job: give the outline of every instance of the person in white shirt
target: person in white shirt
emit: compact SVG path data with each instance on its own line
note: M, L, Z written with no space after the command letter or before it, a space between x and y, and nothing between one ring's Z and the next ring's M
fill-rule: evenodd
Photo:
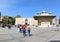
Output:
M30 30L30 25L28 23L27 28L27 32L29 37L30 37L30 33L31 29Z
M18 32L20 32L20 25L18 25Z

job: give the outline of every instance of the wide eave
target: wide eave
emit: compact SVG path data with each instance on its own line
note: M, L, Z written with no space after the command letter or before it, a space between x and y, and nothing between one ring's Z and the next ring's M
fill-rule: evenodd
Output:
M34 16L34 19L37 20L40 18L55 18L57 16Z

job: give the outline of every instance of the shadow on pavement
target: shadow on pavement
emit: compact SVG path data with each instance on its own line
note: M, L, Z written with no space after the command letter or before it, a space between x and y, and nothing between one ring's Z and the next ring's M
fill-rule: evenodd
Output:
M53 40L55 41L49 41L52 42L60 42L60 41L59 41Z

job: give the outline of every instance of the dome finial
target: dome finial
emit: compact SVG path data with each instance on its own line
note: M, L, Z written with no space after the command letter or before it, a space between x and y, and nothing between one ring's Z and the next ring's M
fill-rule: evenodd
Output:
M38 12L37 11L37 15L40 15L42 13Z
M50 15L52 15L52 12L49 12Z
M49 14L52 14L52 12L49 12Z
M43 10L42 13L46 13L47 12Z

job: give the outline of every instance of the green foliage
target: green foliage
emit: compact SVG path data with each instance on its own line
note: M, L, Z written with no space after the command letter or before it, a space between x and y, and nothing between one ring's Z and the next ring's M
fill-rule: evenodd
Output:
M13 17L9 16L4 16L2 20L4 25L9 24L14 24L15 23L15 19Z
M8 17L8 23L10 24L14 24L15 23L15 19L12 17Z
M5 27L7 24L15 24L15 18L21 18L21 16L20 15L16 15L14 18L10 16L4 16L2 20Z
M3 24L7 24L8 22L8 17L6 16L4 16L2 20L3 22Z
M21 18L21 16L20 15L16 15L15 18Z

